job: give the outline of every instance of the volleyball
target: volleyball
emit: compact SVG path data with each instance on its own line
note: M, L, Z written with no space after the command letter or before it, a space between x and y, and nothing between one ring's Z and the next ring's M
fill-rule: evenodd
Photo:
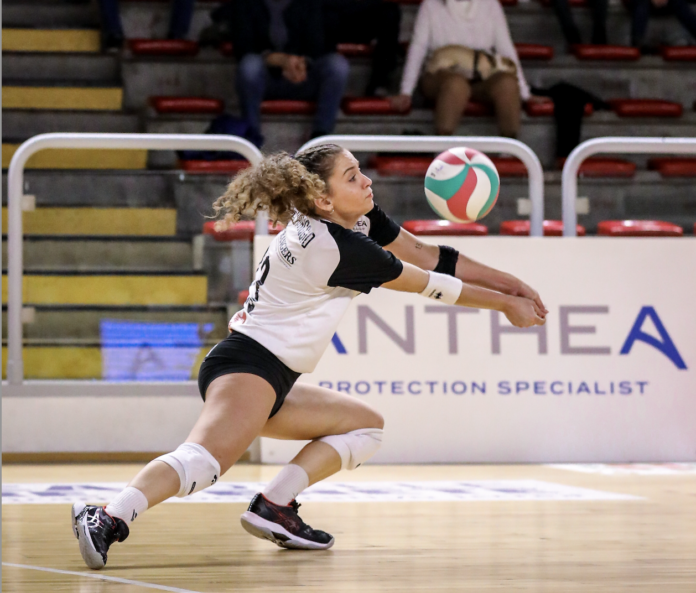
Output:
M447 150L436 157L427 170L425 181L425 192L428 203L438 216L453 222L473 222L486 216L495 204L499 194L500 180L498 172L494 164L485 154L467 147L456 147Z

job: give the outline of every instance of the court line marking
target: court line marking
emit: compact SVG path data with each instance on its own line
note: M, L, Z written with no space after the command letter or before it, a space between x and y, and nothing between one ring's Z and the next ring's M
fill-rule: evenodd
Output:
M2 562L3 566L20 568L67 575L83 577L132 585L165 591L172 593L202 593L191 590L144 582L105 575L55 569L30 565Z

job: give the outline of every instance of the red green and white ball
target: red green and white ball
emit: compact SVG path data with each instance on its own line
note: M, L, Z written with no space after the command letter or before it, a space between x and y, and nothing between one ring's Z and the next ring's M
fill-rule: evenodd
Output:
M472 222L480 219L487 215L494 205L499 195L500 179L496 167L486 155L474 149L463 147L455 147L447 150L436 157L429 167L425 179L425 193L429 204L440 217L455 222Z

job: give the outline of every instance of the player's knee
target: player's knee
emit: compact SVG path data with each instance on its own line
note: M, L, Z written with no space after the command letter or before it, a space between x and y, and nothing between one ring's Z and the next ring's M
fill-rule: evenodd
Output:
M364 428L341 435L330 435L317 439L333 447L341 458L341 469L347 469L351 470L355 469L369 459L377 452L381 445L383 432L382 428Z
M204 489L214 484L220 476L220 464L203 446L195 443L184 443L171 453L161 456L156 459L167 464L177 472L180 480L180 489L176 496L184 497Z

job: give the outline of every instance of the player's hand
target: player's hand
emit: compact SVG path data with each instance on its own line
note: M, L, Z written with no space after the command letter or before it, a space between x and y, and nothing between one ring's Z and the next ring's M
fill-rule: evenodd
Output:
M295 85L303 82L307 79L307 68L305 56L287 55L286 59L285 59L282 71L284 77Z
M516 327L523 328L530 327L536 325L544 325L546 321L542 311L533 300L523 297L515 297L513 296L509 298L503 311L510 323Z
M542 301L537 291L532 288L520 280L518 280L518 285L509 293L513 296L524 297L533 301L536 305L541 317L545 318L548 311Z
M403 113L408 112L411 108L412 101L409 95L402 94L400 95L393 96L388 99L393 110Z

